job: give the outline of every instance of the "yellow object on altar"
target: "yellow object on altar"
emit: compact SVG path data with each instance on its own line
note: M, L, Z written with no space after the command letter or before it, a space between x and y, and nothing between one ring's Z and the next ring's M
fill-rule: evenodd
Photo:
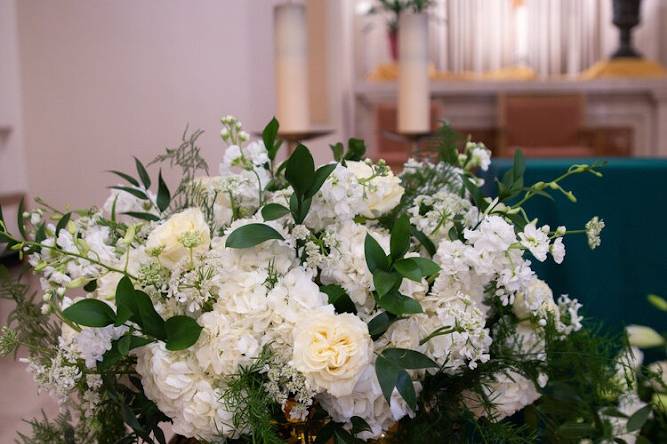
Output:
M667 69L657 62L645 59L635 58L617 58L598 62L582 73L580 78L585 80L605 78L611 78L652 77L662 77L667 76Z
M429 67L429 78L432 80L443 80L456 81L467 80L471 81L478 80L533 80L537 78L537 73L532 68L524 66L513 66L502 68L492 71L477 73L469 71L458 73L454 73L447 71L437 71L432 64ZM389 63L379 65L369 74L368 79L372 81L392 81L397 80L399 71L397 63Z

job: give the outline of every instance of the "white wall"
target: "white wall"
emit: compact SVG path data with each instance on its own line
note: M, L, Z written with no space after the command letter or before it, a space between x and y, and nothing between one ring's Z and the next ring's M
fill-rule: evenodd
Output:
M133 166L131 154L146 160L177 142L186 124L206 130L201 142L214 172L224 148L218 137L220 116L229 113L239 115L249 131L261 129L274 111L272 49L272 0L200 0L193 2L182 0L161 1L153 0L61 0L57 1L21 0L18 4L18 23L25 117L25 140L31 196L41 196L57 205L88 206L102 201L108 192L103 188L115 180L103 171L110 169L130 170Z

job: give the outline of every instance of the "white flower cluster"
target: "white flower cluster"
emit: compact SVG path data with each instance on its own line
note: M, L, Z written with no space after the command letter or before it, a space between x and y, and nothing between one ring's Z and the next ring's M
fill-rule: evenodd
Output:
M400 180L383 162L349 161L337 164L318 190L310 195L308 216L296 223L289 214L291 189L286 186L263 143L250 141L235 118L224 117L221 137L230 144L221 163L219 176L197 178L192 185L193 205L174 211L158 211L157 198L147 190L136 186L149 200L115 189L101 211L69 221L64 227L47 226L42 252L31 254L31 264L43 274L45 308L60 314L70 303L64 291L85 286L86 298L100 300L115 308L115 289L124 274L132 277L133 285L147 294L162 318L181 315L193 318L203 330L194 346L172 352L160 340L132 351L147 396L173 421L174 432L211 441L247 432L223 398L231 379L267 350L272 357L260 372L267 394L294 420L303 419L316 404L320 406L336 421L348 424L354 416L364 419L371 428L358 436L364 439L377 438L403 416L416 414L397 390L384 394L376 372L376 362L386 349L410 349L433 361L438 367L408 370L418 395L424 378L439 372L456 375L492 360L493 331L487 323L496 315L493 306L503 307L516 329L513 338L523 353L546 359L542 335L549 321L564 335L581 327L578 302L562 295L557 304L549 287L535 276L525 251L541 262L550 254L558 264L564 259L563 226L552 233L548 226L537 227L535 220L519 229L504 216L479 211L469 198L444 189L415 197L405 208L411 224L437 247L433 257L410 234L403 264L434 263L440 271L417 278L402 278L388 291L400 293L405 303L421 307L407 315L395 317L381 334L370 336L369 321L384 313L378 288L386 284L369 270L367 239L372 238L389 258L395 249L390 227L379 222L399 205L405 192ZM137 326L131 325L75 328L64 324L59 355L49 366L30 363L30 368L43 385L64 399L88 369L95 367L118 339ZM502 372L487 386L488 397L496 402L495 418L507 417L539 398L539 391L524 374ZM236 232L261 224L274 235L250 248L231 248L227 244ZM489 151L481 145L468 145L459 173L489 166ZM328 292L331 288L342 291L351 303L351 309L338 313ZM267 203L284 205L285 213L268 221L261 210ZM159 221L136 220L126 213L147 213L158 217ZM600 235L601 221L588 227L589 237ZM86 397L93 407L100 400L90 393ZM125 224L121 235L114 228L115 222ZM91 380L87 384L92 391L100 385Z

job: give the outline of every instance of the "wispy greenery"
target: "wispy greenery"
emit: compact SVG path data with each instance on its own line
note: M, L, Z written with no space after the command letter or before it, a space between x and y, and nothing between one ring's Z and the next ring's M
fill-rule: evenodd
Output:
M201 154L201 148L197 145L199 137L203 134L203 130L198 130L188 133L189 129L186 126L180 145L174 148L166 148L165 152L159 155L148 164L149 166L160 163L166 163L171 167L178 167L181 171L179 184L175 191L171 201L172 208L177 209L184 208L190 205L194 197L190 194L195 191L190 184L200 171L208 175L208 164Z
M278 407L274 400L270 397L265 388L265 378L261 373L265 367L271 360L271 352L266 346L251 364L239 367L239 372L225 380L225 389L222 395L222 401L228 411L233 412L232 425L239 430L248 430L250 442L260 444L278 444L284 442L277 433L274 417L278 412Z

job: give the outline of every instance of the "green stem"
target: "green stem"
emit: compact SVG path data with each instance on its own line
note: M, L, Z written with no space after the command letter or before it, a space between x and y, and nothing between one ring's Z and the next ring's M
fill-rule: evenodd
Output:
M54 246L45 245L31 241L27 241L23 244L33 246L39 248L45 248L56 251L65 255L82 259L105 268L109 271L116 272L121 274L125 274L134 280L138 279L131 274L123 270L110 266L99 261L79 254L66 251Z

